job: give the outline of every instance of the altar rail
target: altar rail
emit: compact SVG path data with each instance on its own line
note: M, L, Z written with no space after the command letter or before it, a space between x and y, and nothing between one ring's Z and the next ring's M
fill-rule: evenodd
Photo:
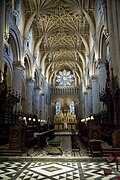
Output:
M59 131L63 130L61 131L65 130L64 127L64 123L54 123L54 126L55 130L61 130ZM68 126L68 130L73 130L71 129L75 130L76 128L76 123L68 123L67 126Z
M77 86L75 87L71 86L67 87L63 86L57 86L55 87L51 87L51 94L78 94L79 92L79 87Z

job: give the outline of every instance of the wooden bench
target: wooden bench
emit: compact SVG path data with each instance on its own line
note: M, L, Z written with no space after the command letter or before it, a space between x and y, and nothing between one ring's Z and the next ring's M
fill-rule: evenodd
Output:
M74 130L72 130L71 140L72 142L72 150L75 151L80 151L80 143L77 132Z

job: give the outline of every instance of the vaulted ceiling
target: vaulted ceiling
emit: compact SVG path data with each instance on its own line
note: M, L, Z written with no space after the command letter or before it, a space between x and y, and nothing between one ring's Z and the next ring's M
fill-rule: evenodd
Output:
M94 24L95 8L95 0L24 0L24 5L26 13L26 23L32 15L34 17L32 23L33 31L36 42L40 49L41 55L41 64L44 58L45 66L46 70L50 72L60 69L65 68L71 69L75 68L76 72L80 75L80 71L84 71L83 70L85 63L85 56L89 54L89 46L90 26L89 19L92 19L92 23Z

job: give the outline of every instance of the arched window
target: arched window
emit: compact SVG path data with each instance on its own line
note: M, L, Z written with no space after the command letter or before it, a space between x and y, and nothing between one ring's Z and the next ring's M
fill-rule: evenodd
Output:
M29 30L29 32L27 38L27 46L29 49L31 53L32 47L32 25Z
M70 114L74 114L73 115L75 114L75 109L74 102L72 100L70 103Z
M101 2L101 0L97 0L97 4L98 14L98 21L99 21L102 15Z
M56 115L60 115L61 109L61 105L59 101L57 101L56 104Z

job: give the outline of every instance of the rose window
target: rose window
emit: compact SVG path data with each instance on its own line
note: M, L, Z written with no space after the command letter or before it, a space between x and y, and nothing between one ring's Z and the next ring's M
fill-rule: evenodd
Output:
M62 70L64 71L59 71L57 75L55 76L57 76L56 83L57 81L59 85L62 86L70 86L73 81L73 76L71 72L72 71Z

